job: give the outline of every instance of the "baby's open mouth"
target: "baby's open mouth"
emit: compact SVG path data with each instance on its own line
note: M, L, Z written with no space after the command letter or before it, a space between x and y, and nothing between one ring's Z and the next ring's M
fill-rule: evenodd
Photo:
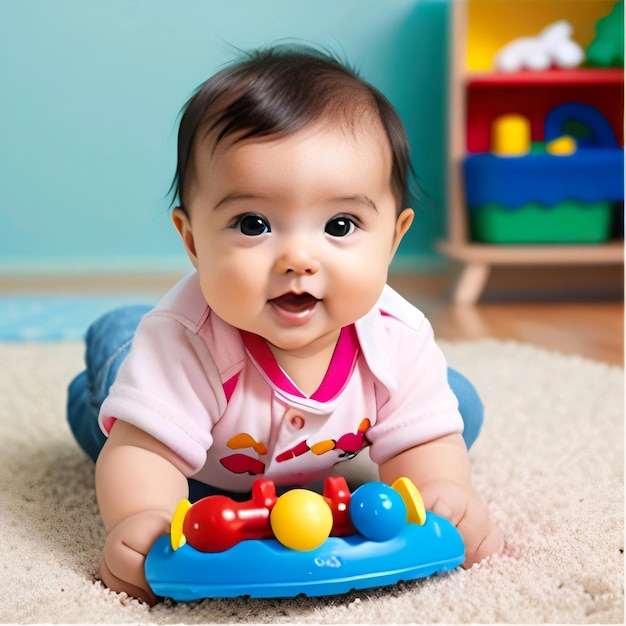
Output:
M290 313L300 313L311 310L319 300L312 295L308 293L297 294L292 292L289 292L271 300L270 303L279 308Z

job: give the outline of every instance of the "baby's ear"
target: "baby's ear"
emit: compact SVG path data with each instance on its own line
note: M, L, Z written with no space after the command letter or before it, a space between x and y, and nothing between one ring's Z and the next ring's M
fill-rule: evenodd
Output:
M402 239L412 224L414 217L414 211L410 208L405 208L400 214L397 219L396 222L392 252L392 258L395 253Z
M180 207L176 207L172 214L172 220L183 241L187 253L193 265L197 268L197 260L195 244L191 224L187 213Z

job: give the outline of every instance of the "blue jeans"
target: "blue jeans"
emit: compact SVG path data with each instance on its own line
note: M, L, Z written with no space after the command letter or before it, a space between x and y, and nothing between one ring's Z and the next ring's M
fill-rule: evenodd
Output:
M89 327L86 337L86 369L73 379L69 386L67 405L67 414L70 427L78 443L91 459L96 460L106 439L98 424L99 409L106 396L120 366L130 349L135 330L143 315L151 309L146 306L129 306L115 310L102 316ZM463 437L469 449L478 436L483 420L483 405L474 387L465 377L455 370L448 368L448 381L459 402L459 409L464 421Z

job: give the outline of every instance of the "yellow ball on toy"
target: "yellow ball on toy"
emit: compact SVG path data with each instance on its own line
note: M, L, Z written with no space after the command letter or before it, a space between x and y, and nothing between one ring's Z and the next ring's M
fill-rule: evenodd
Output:
M331 509L322 496L312 491L303 489L293 489L280 496L277 500L270 514L270 523L276 539L287 548L300 551L310 551L320 546L329 536L333 525L333 521Z

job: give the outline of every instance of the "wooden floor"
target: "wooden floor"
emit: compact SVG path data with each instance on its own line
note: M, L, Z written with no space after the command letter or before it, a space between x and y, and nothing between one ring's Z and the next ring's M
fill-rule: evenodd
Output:
M511 339L570 354L623 366L624 362L624 319L623 272L618 268L611 279L606 277L602 289L575 292L568 288L563 279L556 278L561 290L548 282L547 295L545 289L516 296L515 289L501 290L494 296L486 292L484 300L475 305L455 305L451 301L452 280L436 277L390 276L390 284L420 308L431 321L437 338L449 340L472 340L489 337L504 340Z
M428 275L391 274L389 283L422 310L431 321L437 338L448 340L472 340L489 337L506 340L511 339L566 353L624 366L624 323L623 268L615 268L611 271L582 270L560 276L544 271L520 275L509 272L498 277L497 273L490 282L495 289L495 296L487 290L485 297L476 305L454 305L450 298L454 276L446 274ZM57 279L30 277L0 277L0 293L33 292L82 292L99 293L109 291L160 294L176 282L180 275L173 274L168 276L80 277ZM526 285L540 286L544 288L525 293L518 291Z

